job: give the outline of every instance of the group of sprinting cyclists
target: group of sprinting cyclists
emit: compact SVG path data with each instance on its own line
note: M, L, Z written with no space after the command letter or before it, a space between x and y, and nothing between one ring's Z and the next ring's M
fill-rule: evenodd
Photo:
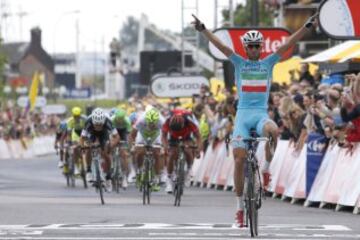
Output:
M113 158L112 152L121 143L125 143L128 148L120 148L121 169L123 174L122 183L122 188L126 189L128 186L128 177L130 172L129 161L129 152L131 154L136 172L136 184L139 184L140 178L140 170L143 166L145 151L144 146L149 144L159 147L153 148L154 166L155 176L151 191L160 191L160 187L161 179L165 179L166 186L164 190L168 193L173 193L174 163L178 156L177 145L181 140L188 146L196 146L197 150L189 149L185 149L185 158L187 165L186 178L185 185L189 186L191 179L190 170L195 157L199 155L201 147L201 140L197 121L193 117L191 112L183 109L175 109L169 112L169 116L165 117L154 107L148 106L145 111L139 111L128 114L125 108L114 108L108 113L104 110L100 108L94 109L91 114L87 117L83 115L80 107L73 107L71 117L61 122L56 134L55 147L63 149L64 144L71 145L73 149L71 157L75 160L75 167L74 174L79 175L80 173L78 165L82 158L86 158L86 179L91 182L92 181L91 164L91 157L90 150L81 150L89 143L98 143L101 147L101 156L104 161L103 165L103 171L105 174L105 184L107 191L111 192L112 188L111 175L111 169ZM60 159L57 167L64 169L64 151L60 151Z

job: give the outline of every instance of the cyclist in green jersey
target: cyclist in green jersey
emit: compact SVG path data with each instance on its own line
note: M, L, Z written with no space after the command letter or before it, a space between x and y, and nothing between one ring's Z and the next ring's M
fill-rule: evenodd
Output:
M126 115L126 111L123 109L116 109L114 113L111 118L112 126L113 124L114 129L116 129L118 134L117 134L112 137L111 144L112 148L115 148L116 145L120 143L120 141L128 141L128 134L130 133L131 129L131 123L129 119ZM121 164L122 170L125 176L122 181L122 187L126 189L128 186L127 178L129 173L129 169L128 156L127 151L123 148L120 149Z

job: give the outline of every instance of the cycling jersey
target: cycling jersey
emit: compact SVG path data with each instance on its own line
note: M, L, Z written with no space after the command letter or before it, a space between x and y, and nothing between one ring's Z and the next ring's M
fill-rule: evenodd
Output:
M106 142L109 140L109 136L110 134L114 135L117 134L116 129L113 128L111 121L108 117L106 120L104 124L102 129L99 131L96 130L92 122L91 115L87 120L84 128L82 131L81 136L84 137L88 138L91 142L95 142L97 138L98 139L101 146L104 147Z
M170 119L172 118L168 118L165 122L162 128L163 133L166 134L170 133L170 138L175 139L179 139L180 137L185 140L189 140L191 137L191 135L192 133L197 134L199 130L198 129L198 128L193 122L186 118L185 119L185 123L184 127L180 130L179 131L175 131L170 129Z
M251 108L262 109L267 109L271 83L272 77L273 67L281 58L278 54L274 54L270 55L264 59L256 61L247 60L238 55L234 53L229 58L233 64L235 69L235 74L236 84L238 91L239 96L238 109L247 109Z
M260 136L263 134L263 129L265 124L272 121L267 115L268 102L272 77L273 67L281 58L278 54L274 54L270 55L264 59L256 61L247 60L236 54L232 54L229 58L233 64L235 69L235 77L236 85L238 90L239 98L236 115L232 146L235 148L246 148L245 143L240 139L249 137L250 128L255 128Z
M129 118L127 117L126 116L122 122L115 121L115 116L112 116L111 119L114 129L115 128L119 130L127 130L125 131L130 132L131 130L131 123Z
M71 133L71 141L73 141L77 142L79 139L79 138L87 120L87 117L84 115L82 115L78 118L70 117L67 121L67 128L69 133Z
M161 130L161 128L164 122L164 119L161 115L157 124L153 126L146 123L145 117L146 113L144 113L140 116L139 116L137 121L134 126L135 129L141 134L144 139L148 139L149 138L153 140L159 137Z

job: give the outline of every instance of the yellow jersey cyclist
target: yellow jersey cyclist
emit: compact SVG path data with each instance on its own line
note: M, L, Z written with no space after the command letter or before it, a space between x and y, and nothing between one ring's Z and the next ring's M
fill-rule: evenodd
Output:
M80 173L79 170L78 165L80 162L80 158L82 157L79 142L82 130L84 129L87 118L86 116L82 115L82 111L80 107L73 107L72 110L72 117L70 117L67 121L68 142L69 140L73 146L73 156L72 156L75 161L75 167L74 174L77 175Z
M120 108L121 109L116 109L110 118L113 126L116 130L118 134L114 135L112 138L111 142L111 146L114 147L121 141L128 141L128 136L131 131L131 123L127 115L125 110ZM127 151L123 148L121 148L120 151L121 163L121 167L124 174L124 176L122 182L122 186L125 190L128 186L127 178L129 174L129 169L128 156Z
M157 109L152 108L138 117L130 136L131 144L135 141L135 145L138 144L151 144L161 146L161 128L164 122L164 120ZM155 174L154 183L152 187L152 191L160 191L160 185L159 187L161 170L163 169L163 165L162 160L160 157L160 148L154 148L153 150ZM135 150L135 157L134 157L136 164L134 164L139 171L142 168L145 151L145 147L136 147ZM136 180L138 185L140 180L140 175L137 174Z

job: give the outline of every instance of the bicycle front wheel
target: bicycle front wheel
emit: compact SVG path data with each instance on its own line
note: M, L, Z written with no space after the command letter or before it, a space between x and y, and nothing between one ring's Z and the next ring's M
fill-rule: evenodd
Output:
M103 183L101 177L99 162L97 161L95 161L95 166L96 182L96 188L98 188L101 202L102 206L103 205L105 204L104 199L103 192L104 188L103 187Z
M255 172L250 163L249 165L248 174L249 174L248 179L247 193L248 209L248 215L250 226L250 232L252 237L254 237L258 235L258 211L256 194L255 187L255 176L254 172Z

